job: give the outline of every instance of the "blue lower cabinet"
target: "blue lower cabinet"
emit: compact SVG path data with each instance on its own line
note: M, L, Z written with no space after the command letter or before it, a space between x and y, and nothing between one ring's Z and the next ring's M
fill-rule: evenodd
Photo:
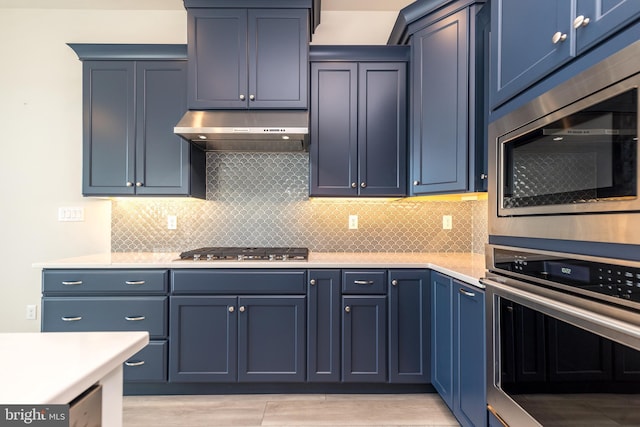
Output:
M486 425L486 362L485 323L485 296L482 290L455 280L453 284L454 290L455 336L454 347L454 387L453 412L461 425L478 427Z
M343 296L342 301L342 345L342 381L347 382L371 382L384 383L387 379L387 319L386 296Z
M430 311L429 274L427 270L390 270L388 291L389 301L389 383L430 383L430 342L429 315Z
M165 382L167 379L167 362L168 344L166 340L151 340L147 346L134 355L124 363L123 373L125 382Z
M307 292L308 309L307 314L307 382L340 382L340 325L341 303L341 270L309 270L309 284Z
M486 387L486 358L484 290L468 285L436 272L431 272L432 296L431 304L432 384L453 413L462 426L482 427L487 425Z
M306 296L172 296L171 300L169 381L174 382L303 382L306 375L305 363L306 334L305 330Z
M236 314L238 297L216 296L171 296L170 301L170 319L169 382L235 382L237 378L237 352L238 318Z
M453 348L454 332L453 303L453 290L452 279L447 276L432 271L431 286L432 297L431 302L431 374L432 384L449 408L453 410Z
M305 296L256 296L256 297L238 297L238 380L242 382L304 382L306 378L306 300Z

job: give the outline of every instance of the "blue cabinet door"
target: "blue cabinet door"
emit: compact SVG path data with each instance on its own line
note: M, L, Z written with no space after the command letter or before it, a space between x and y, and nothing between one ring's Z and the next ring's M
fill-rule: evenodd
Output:
M307 312L308 317L307 324L308 343L307 352L307 381L312 382L340 382L340 329L341 297L340 270L309 270L309 284L307 294L308 307Z
M387 331L387 326L386 296L343 296L342 301L343 310L342 315L342 381L347 382L369 382L384 383L387 379L387 360L386 353Z
M191 145L173 133L173 128L187 109L186 96L186 69L187 65L185 61L138 61L136 65L136 144L135 169L136 195L189 195L193 184L191 180L191 158L202 154L193 150Z
M356 196L358 192L358 166L357 161L358 143L357 114L358 110L357 87L357 63L313 63L311 69L312 73L311 86L311 107L310 196Z
M188 100L189 108L198 109L294 108L308 108L308 11L304 9L248 9L196 8L188 10L188 17L189 95Z
M619 29L625 25L637 19L640 14L640 3L636 0L608 0L604 1L592 0L577 0L574 22L574 26L576 33L576 42L578 54Z
M235 382L237 377L237 307L237 297L215 296L171 296L170 301L170 321L169 378L170 382Z
M468 153L469 118L469 11L464 9L412 35L412 57L413 107L410 139L411 143L411 194L463 191L467 191L468 171L467 163Z
M492 1L491 36L492 53L491 92L491 107L495 108L514 96L558 66L569 60L574 54L571 8L571 1L542 0L533 2L501 0ZM564 40L558 40L556 44L552 39L557 32L564 36Z
M454 376L454 389L453 410L454 414L462 426L473 427L487 426L486 375L485 310L485 298L482 290L454 280L453 285L454 296L455 330L454 353L455 357Z
M309 73L308 48L308 11L304 9L250 9L248 13L249 101L249 108L294 108L306 109L308 105L308 77Z
M454 382L453 378L454 362L454 323L453 300L453 284L451 278L436 272L431 272L431 382L446 404L453 410Z
M134 61L83 61L83 195L134 195L135 169L131 160L135 158L135 83L135 72Z
M429 273L425 270L389 270L389 279L389 383L430 383L430 321L429 316L430 310Z
M248 96L247 21L247 11L242 9L223 9L191 9L187 11L188 67L188 104L190 109L211 108L243 109L247 108Z
M311 105L310 196L398 196L406 194L406 64L402 62L313 62L311 69Z
M393 196L406 194L406 119L406 63L361 63L358 67L358 160L359 171L357 182L360 196Z
M238 300L238 378L239 382L303 382L306 378L306 296L240 296Z

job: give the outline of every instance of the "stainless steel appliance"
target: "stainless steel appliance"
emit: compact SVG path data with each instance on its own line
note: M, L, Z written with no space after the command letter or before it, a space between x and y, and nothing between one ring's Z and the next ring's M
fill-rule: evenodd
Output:
M181 260L202 261L304 261L308 259L309 250L305 248L277 247L262 248L250 247L205 247L183 252L179 255Z
M498 119L489 126L490 153L489 202L489 235L496 236L577 240L606 243L640 244L640 233L633 233L628 230L640 229L640 211L638 153L638 106L640 79L640 40L517 110Z
M638 41L518 109L489 124L489 243L486 248L487 277L482 280L486 287L487 341L487 397L489 410L506 425L514 427L549 425L640 425L640 300L640 205L638 151L638 112L640 77L640 45Z
M640 402L640 262L492 245L488 245L486 254L489 273L481 282L486 285L487 337L488 358L487 395L488 409L506 425L521 427L547 425L637 425L640 421L638 409Z

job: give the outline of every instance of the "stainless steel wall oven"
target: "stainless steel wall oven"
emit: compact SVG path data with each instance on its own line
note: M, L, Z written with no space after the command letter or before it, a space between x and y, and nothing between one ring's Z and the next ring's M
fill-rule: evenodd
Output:
M488 369L487 392L488 408L498 419L510 427L584 425L640 425L640 176L638 160L638 107L640 96L640 45L639 41L489 125L489 243L486 248L487 275L482 281L486 287Z

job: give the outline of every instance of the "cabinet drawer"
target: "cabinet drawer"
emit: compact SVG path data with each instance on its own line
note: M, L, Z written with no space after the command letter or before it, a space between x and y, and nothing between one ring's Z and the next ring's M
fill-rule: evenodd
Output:
M124 363L124 380L130 382L162 382L167 380L167 355L168 347L166 339L159 341L150 341L148 345L137 353Z
M42 332L115 331L148 331L152 338L161 338L167 336L167 315L168 297L103 297L99 298L85 297L60 298L54 297L44 297L42 307Z
M386 270L368 270L364 271L354 270L344 270L342 277L342 292L346 294L386 294Z
M196 269L198 270L172 270L172 291L176 294L231 294L235 295L258 294L306 294L306 270L213 270Z
M44 294L55 293L124 293L165 293L168 288L168 270L104 270L43 270L43 290Z

